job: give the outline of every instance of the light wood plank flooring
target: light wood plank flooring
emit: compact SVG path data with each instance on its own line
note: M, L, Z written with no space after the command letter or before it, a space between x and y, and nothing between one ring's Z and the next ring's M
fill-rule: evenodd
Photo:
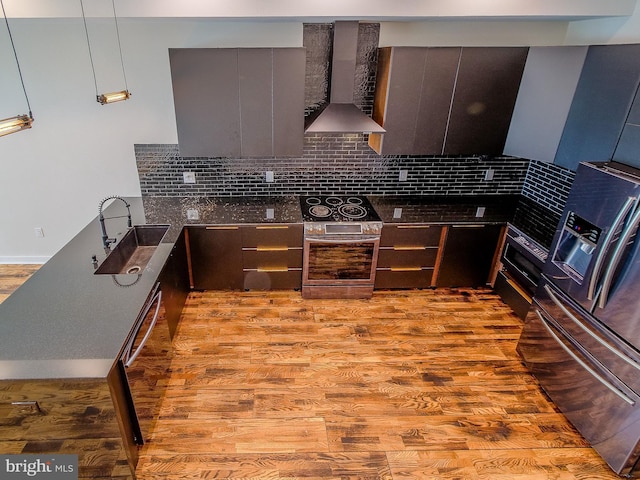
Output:
M522 323L489 289L440 289L419 291L376 292L371 300L302 300L298 292L195 292L190 294L174 343L174 354L159 417L152 432L151 441L142 448L137 474L140 479L268 478L273 479L553 479L617 479L615 475L549 401L522 364L515 350ZM0 293L8 283L0 266Z

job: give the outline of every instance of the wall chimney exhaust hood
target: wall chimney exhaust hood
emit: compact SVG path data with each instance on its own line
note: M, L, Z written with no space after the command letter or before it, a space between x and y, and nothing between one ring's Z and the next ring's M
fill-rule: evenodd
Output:
M306 126L305 133L385 133L384 129L357 107L354 103L354 89L358 40L358 21L336 21L334 25L331 69L330 102L319 114L315 114L310 117L310 124Z

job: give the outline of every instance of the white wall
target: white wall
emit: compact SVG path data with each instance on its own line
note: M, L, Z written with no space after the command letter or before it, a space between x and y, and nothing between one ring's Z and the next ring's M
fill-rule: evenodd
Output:
M33 129L0 138L0 263L39 261L51 256L96 215L99 201L107 195L140 195L133 148L134 143L177 143L167 48L187 47L302 46L302 22L257 22L197 20L120 19L120 30L128 85L133 95L130 101L101 107L95 100L95 90L81 18L53 19L9 19L35 120ZM573 42L598 43L640 42L640 14L636 14L622 25L614 20L582 21L577 25L564 22L454 21L397 23L381 23L381 45L559 45ZM0 119L27 112L4 27L0 27ZM105 71L99 48L106 46L113 53L116 46L108 43L110 24L104 19L89 21L90 33L96 34L95 60L100 90L121 90L119 58L110 59ZM45 238L35 238L34 227L43 227ZM591 42L587 31L593 31L597 41Z

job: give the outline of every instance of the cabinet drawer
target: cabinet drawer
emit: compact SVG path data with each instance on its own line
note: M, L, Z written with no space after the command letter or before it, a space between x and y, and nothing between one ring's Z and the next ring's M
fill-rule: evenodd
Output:
M303 241L303 226L298 224L293 225L281 224L264 224L266 225L248 226L242 226L242 246L255 248L260 247L287 247L302 247Z
M302 274L301 269L283 271L270 271L244 270L244 286L245 290L283 290L300 289Z
M277 269L298 268L302 268L302 248L297 248L289 249L283 246L283 249L266 250L260 249L253 250L251 249L243 249L243 269L263 269L272 270Z
M393 248L387 247L381 247L379 251L378 262L378 267L434 267L438 251L437 247L397 247Z
M382 229L380 246L438 246L440 241L442 226L425 225L415 224L409 224L405 225L384 225Z
M379 289L406 288L427 288L432 286L433 268L425 268L423 269L409 269L403 270L377 269L374 288Z

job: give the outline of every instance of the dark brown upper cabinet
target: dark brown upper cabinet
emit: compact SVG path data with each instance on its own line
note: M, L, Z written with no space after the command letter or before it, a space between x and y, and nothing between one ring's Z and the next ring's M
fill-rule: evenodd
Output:
M624 127L616 148L613 160L640 168L640 86L636 93L634 102L628 116Z
M169 49L169 53L180 154L187 157L229 157L298 156L302 155L304 133L304 100L305 48L187 48L183 49Z
M386 129L386 133L369 135L369 145L379 154L431 155L482 154L502 154L529 47L386 47L379 50L378 71L373 118Z
M553 163L581 73L589 46L543 46L530 48L511 122L508 136L505 145L504 154L512 156Z
M640 44L623 44L619 45L598 45L589 47L577 87L567 118L554 162L573 171L581 161L608 161L614 158L621 162L627 156L630 138L625 135L622 146L616 151L640 81Z

